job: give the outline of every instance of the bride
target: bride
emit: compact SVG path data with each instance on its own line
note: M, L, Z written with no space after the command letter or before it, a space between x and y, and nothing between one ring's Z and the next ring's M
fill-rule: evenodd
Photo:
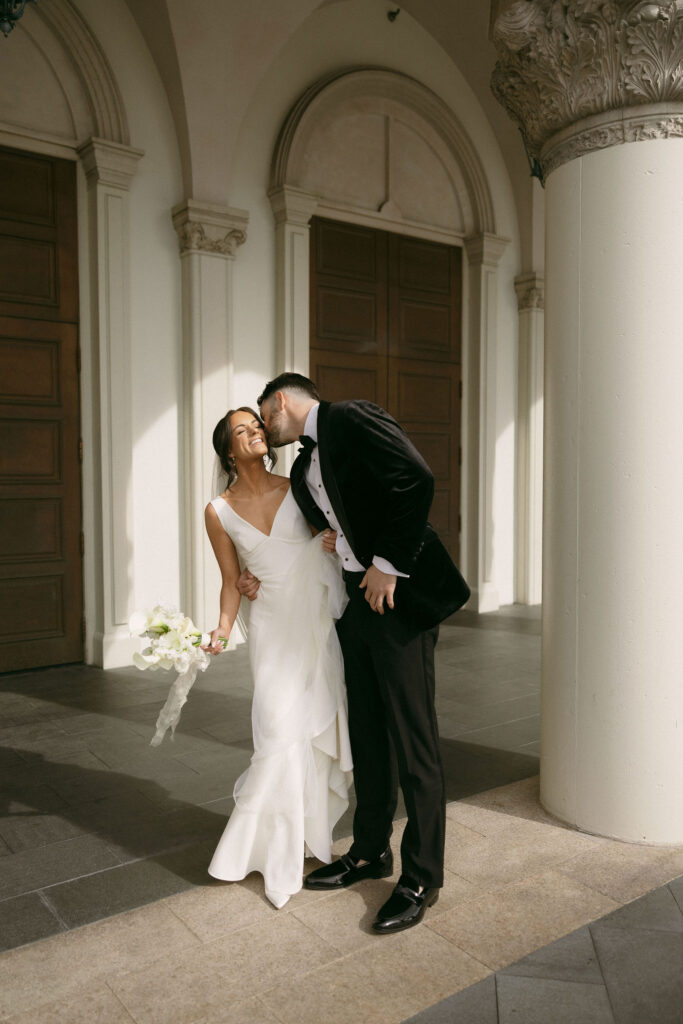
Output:
M347 808L352 766L348 736L343 666L334 623L343 611L346 597L334 550L336 535L331 531L313 536L290 491L289 480L266 471L263 457L270 455L262 422L253 409L243 407L227 413L214 429L213 444L227 479L225 491L206 506L205 525L222 574L219 623L207 648L212 654L224 649L220 639L229 637L237 616L240 597L235 584L245 563L262 580L258 596L251 606L248 634L249 655L254 685L252 716L254 752L249 768L234 784L235 807L208 868L211 875L222 880L240 880L253 870L263 874L267 898L279 909L302 887L304 853L330 862L332 828Z

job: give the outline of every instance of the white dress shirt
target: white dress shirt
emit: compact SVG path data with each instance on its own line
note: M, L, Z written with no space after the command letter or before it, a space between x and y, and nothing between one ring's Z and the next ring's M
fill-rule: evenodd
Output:
M330 525L337 533L336 550L341 559L343 569L349 572L364 572L365 568L355 556L336 517L322 479L318 446L312 451L309 465L305 473L306 482L313 499L326 517ZM318 444L318 416L319 404L315 404L309 411L304 428L304 434L312 438ZM388 560L378 556L373 556L373 564L384 573L405 577L409 575L398 571Z

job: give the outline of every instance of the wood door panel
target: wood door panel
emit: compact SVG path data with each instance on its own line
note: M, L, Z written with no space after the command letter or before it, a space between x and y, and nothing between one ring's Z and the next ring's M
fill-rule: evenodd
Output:
M452 535L453 529L451 509L451 494L449 488L435 488L435 491L429 517L430 521L439 534L441 538L447 546L452 542Z
M0 404L34 404L39 403L43 406L53 406L59 404L59 342L57 338L35 341L22 338L7 337L0 339Z
M54 165L51 160L10 150L3 150L0 160L0 219L8 219L20 222L56 227L55 205L55 180Z
M75 324L0 317L0 543L0 672L82 659L82 580L80 535L81 530L77 350L77 329Z
M0 672L82 660L82 570L79 436L78 313L75 163L0 147Z
M378 246L377 232L338 222L315 218L313 229L315 233L315 256L314 263L316 274L322 276L332 275L350 278L355 282L375 283L380 272L381 256Z
M434 473L436 490L429 517L456 560L459 538L460 353L462 265L459 248L314 218L311 233L311 374L324 398L333 401L362 397L384 407L401 424Z
M61 501L57 498L32 498L0 499L0 566L25 562L32 562L39 558L42 562L63 558L63 542L61 512Z
M387 401L386 382L383 361L375 357L365 357L340 353L327 354L311 350L311 377L316 383L321 394L329 401L339 401L351 398L357 398L367 400L384 407Z
M391 359L389 363L390 381L390 398L397 417L401 423L429 424L452 423L455 410L453 379L458 377L449 366L439 367L437 372L414 361Z
M430 515L430 519L453 557L457 560L459 545L459 516L460 498L459 475L460 399L459 395L460 367L454 364L438 364L393 358L389 362L389 409L406 430L414 444L432 470L435 478L435 492Z
M414 427L409 433L410 439L428 464L437 482L448 481L453 470L457 468L457 464L454 460L452 438L450 431L446 430L438 433L417 431Z
M0 481L2 485L17 483L61 483L61 438L60 423L53 421L22 419L0 419Z
M398 335L395 339L396 343L394 354L412 357L418 352L422 359L450 360L453 345L451 335L451 310L448 304L429 303L415 299L402 299L399 303Z
M63 590L63 577L59 575L45 576L45 575L4 580L0 589L0 645L23 640L37 640L62 637L64 633L64 614L65 604Z
M0 301L25 304L37 304L54 307L57 303L58 289L56 274L56 255L54 242L8 237L0 237L0 267L4 268L0 281Z
M76 207L76 164L67 161L0 148L0 235L0 315L76 322L78 317Z
M341 345L344 351L370 352L377 350L378 318L376 294L355 290L335 288L328 285L318 288L316 316L316 347L337 349Z
M395 245L398 251L397 269L399 286L403 291L420 290L432 293L440 293L447 297L451 294L452 279L451 270L452 248L436 243L396 235Z

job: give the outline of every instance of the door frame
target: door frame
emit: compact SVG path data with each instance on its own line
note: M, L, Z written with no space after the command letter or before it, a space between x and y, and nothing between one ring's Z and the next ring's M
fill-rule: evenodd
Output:
M82 482L83 575L85 628L84 661L110 667L130 664L137 642L130 637L127 623L135 604L131 569L133 537L132 447L132 393L129 303L129 188L143 152L131 146L127 114L119 88L104 50L81 14L68 0L51 0L50 4L38 5L35 13L48 29L40 35L48 59L56 63L66 56L79 73L74 79L80 91L73 104L79 115L74 126L79 138L63 139L32 129L0 124L0 144L8 148L70 160L77 163L77 190L81 429L83 443Z
M470 606L481 612L495 610L501 605L495 577L493 496L496 455L496 427L498 264L510 240L497 234L491 191L485 169L470 138L452 110L424 85L399 73L385 69L359 68L332 75L312 85L297 102L283 125L273 157L269 195L275 219L276 257L276 373L289 370L309 375L309 237L311 217L317 216L463 247L462 360L463 397L461 431L463 458L461 470L461 568L473 591ZM407 220L387 202L379 212L333 200L302 187L305 182L305 162L302 157L316 117L332 117L336 105L350 98L368 103L389 97L403 106L407 116L441 140L441 152L449 174L464 201L465 230L461 232Z

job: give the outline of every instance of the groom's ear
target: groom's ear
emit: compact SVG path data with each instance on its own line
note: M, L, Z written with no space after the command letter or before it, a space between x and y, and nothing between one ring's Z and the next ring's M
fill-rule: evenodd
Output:
M286 397L284 391L276 391L274 396L276 400L278 410L281 411L285 408L286 402Z

